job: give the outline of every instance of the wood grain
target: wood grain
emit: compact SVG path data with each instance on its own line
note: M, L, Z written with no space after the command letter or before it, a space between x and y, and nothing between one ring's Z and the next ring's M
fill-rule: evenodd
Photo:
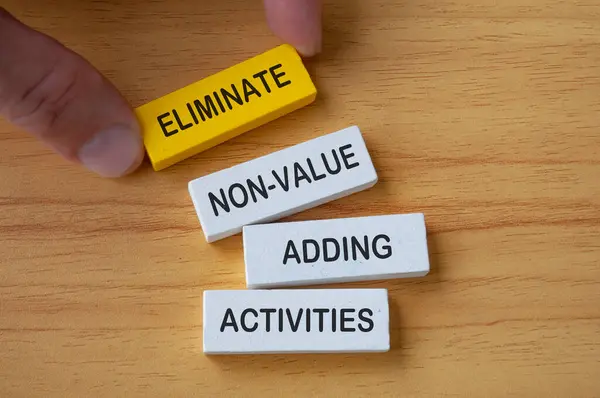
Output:
M320 92L316 103L157 174L147 163L135 175L119 180L103 180L60 159L43 146L5 122L0 122L0 393L3 397L268 396L381 396L590 397L600 395L600 27L600 3L592 0L371 0L326 1L324 53L306 63ZM356 123L361 127L381 178L379 184L370 190L288 218L298 220L420 211L426 213L433 272L423 279L342 285L388 287L392 304L392 351L383 355L263 356L208 358L202 355L202 292L206 289L245 288L241 236L206 245L185 186L189 180ZM267 29L259 1L137 0L128 1L4 0L3 6L30 25L56 37L88 59L112 80L134 107L280 44Z

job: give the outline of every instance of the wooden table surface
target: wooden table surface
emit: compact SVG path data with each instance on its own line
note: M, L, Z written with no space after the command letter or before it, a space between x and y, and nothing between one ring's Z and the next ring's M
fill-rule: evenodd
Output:
M314 104L158 173L146 163L132 177L106 181L62 160L38 142L3 121L0 125L0 396L6 397L373 396L600 397L600 3L595 0L375 0L338 0L325 3L324 54L306 63L320 94ZM373 189L288 217L288 221L424 211L427 223L432 272L426 278L336 285L340 287L385 287L391 299L391 352L373 355L283 355L206 358L202 352L202 296L204 289L241 289L245 287L241 236L206 244L187 190L187 181L353 124L360 125L381 179ZM148 1L3 0L3 5L26 23L52 35L86 57L112 80L135 107L280 44L268 30L259 1L235 0L209 1L188 0Z

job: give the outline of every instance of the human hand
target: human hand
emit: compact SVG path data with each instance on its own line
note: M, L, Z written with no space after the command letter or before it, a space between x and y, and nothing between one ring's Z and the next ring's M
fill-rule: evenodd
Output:
M144 157L143 145L138 124L131 107L112 84L106 79L88 62L53 39L22 24L0 6L0 115L39 139L63 157L105 177L120 177L137 169ZM311 56L320 51L321 39L321 0L264 0L267 21L272 31L284 41L294 46L303 56Z

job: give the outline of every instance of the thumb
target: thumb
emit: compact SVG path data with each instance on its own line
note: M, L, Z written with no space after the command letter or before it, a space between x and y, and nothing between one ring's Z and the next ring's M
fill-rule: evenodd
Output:
M33 135L67 159L79 163L96 173L106 177L117 177L127 174L137 168L143 159L144 151L137 121L131 108L110 82L85 60L49 37L25 26L0 7L0 115Z

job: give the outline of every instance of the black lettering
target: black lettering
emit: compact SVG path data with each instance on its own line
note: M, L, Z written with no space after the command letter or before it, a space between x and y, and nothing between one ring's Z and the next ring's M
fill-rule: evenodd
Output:
M332 311L332 324L331 322L332 328L332 332L336 332L337 323L336 316L336 309L334 308L330 311Z
M248 194L245 188L242 184L238 183L235 183L230 186L228 194L229 194L229 198L231 202L234 206L238 208L242 208L247 205L248 201ZM241 191L243 198L241 202L237 201L234 194L234 189L237 188Z
M276 309L272 308L268 308L266 309L260 309L260 312L265 314L265 324L266 332L270 332L271 324L271 317L270 319L271 314L275 313L278 311Z
M250 328L246 326L246 322L245 320L248 313L252 313L253 317L258 317L258 312L251 308L247 308L249 309L245 309L241 314L241 317L240 322L243 330L247 332L253 332L257 330L258 326L258 322L255 322L253 326Z
M186 103L187 108L195 124L198 124L198 120L197 116L196 116L191 104L190 103Z
M267 70L263 70L263 71L257 73L252 76L255 78L260 78L268 94L269 93L272 91L268 85L266 80L264 76L267 72Z
M252 95L258 95L256 96L261 97L260 93L248 80L244 78L242 81L243 89L246 103L249 102L249 97ZM249 91L248 87L249 88L251 89Z
M356 309L352 308L344 308L340 310L341 325L340 330L342 332L355 332L356 329L353 327L346 327L346 322L354 322L354 318L352 317L346 317L347 312L348 313L354 313Z
M213 92L213 96L217 102L222 113L224 113L226 110L217 92Z
M278 311L279 328L279 332L283 332L283 323L284 319L283 314L283 309L280 308Z
M366 234L364 237L364 247L365 248L361 247L360 243L357 238L353 236L351 238L352 254L352 258L355 262L357 259L357 247L365 260L368 260L370 256L369 257L369 252L368 237Z
M279 81L279 78L285 76L285 72L282 72L278 74L275 74L275 70L281 68L283 64L278 64L269 68L269 70L277 86L280 88L284 87L292 83L291 82L290 80L289 80L282 82Z
M314 181L318 181L326 177L326 174L324 173L317 175L316 173L313 165L311 159L307 158L307 161L306 159L310 171Z
M299 255L292 240L289 240L284 254L283 263L285 265L287 264L287 260L291 258L296 259L297 263L300 264L301 260Z
M295 322L293 321L291 312L289 308L287 308L286 311L287 316L291 331L296 333L299 327L303 312L303 310L301 307L298 311L298 314ZM309 329L309 326L306 328Z
M294 165L295 180L295 184L296 188L298 188L301 180L306 179L310 185L311 181L312 182L309 177L298 162L295 162ZM301 177L300 175L301 172Z
M206 117L212 120L213 114L216 116L219 114L212 99L210 95L207 95L204 97L205 103L204 105L199 99L194 100L194 104L198 113L203 121L206 121Z
M333 238L324 238L322 242L323 244L323 258L325 262L330 262L335 261L339 258L340 254L340 247L338 241ZM336 254L331 257L329 257L329 252L327 248L327 243L333 243L333 244L335 248L335 253Z
M306 239L302 241L303 245L303 257L304 263L313 263L317 261L320 255L320 251L319 246L317 241L312 239ZM314 248L314 256L313 258L309 258L308 253L308 244L312 244Z
M350 164L348 163L348 159L355 156L355 154L353 153L349 153L347 154L343 152L353 146L350 143L339 148L341 156L345 166L347 169L351 169L359 166L359 163L357 162Z
M221 88L221 94L225 100L226 103L230 110L233 109L232 105L230 101L231 99L235 102L240 105L243 105L244 103L241 96L238 91L235 85L231 84L232 89L235 95L232 94L223 88Z
M344 260L347 261L348 261L349 257L348 246L347 238L345 237L342 238L343 248Z
M306 311L306 332L310 332L311 330L311 315L310 308L307 308Z
M323 319L324 314L329 312L329 309L319 308L315 308L314 307L313 312L319 314L319 332L323 332L324 330L324 317Z
M333 157L335 161L336 165L336 169L332 170L326 157L324 153L321 154L322 159L325 167L328 173L332 175L334 175L338 174L341 170L341 165L339 159L335 150L332 150Z
M255 191L263 197L263 198L268 199L268 192L262 177L259 174L258 179L260 186L256 185L252 180L248 179L246 180L250 193L250 194L254 203L257 203L257 197Z
M179 128L180 128L181 131L185 130L193 126L193 125L191 122L185 125L183 125L181 120L176 110L174 108L172 111L173 116L174 116Z
M228 308L225 313L220 330L222 332L224 332L225 328L229 326L233 327L235 332L239 331L233 312L231 308ZM228 319L229 318L232 320L228 321Z
M275 170L272 170L272 173L279 184L285 192L289 191L289 184L288 171L287 166L284 166L284 180L283 182L277 174ZM285 180L285 185L284 183Z
M364 308L360 310L358 314L358 318L362 321L367 323L368 325L369 326L365 327L361 324L358 325L358 329L363 332L369 332L373 330L374 326L373 320L369 318L374 315L372 310L367 308ZM370 317L366 317L362 314L367 313Z
M219 214L216 205L217 204L224 210L228 213L229 211L230 213L230 208L226 198L224 190L221 188L219 192L220 192L221 196L221 200L220 200L211 192L208 193L209 200L211 204L214 213L218 218Z
M171 114L168 112L157 117L157 120L162 130L163 134L167 137L171 136L177 133L179 131L177 130L167 131L166 127L174 123L170 120L166 122L163 121L164 118L169 116Z
M392 249L390 245L383 245L382 244L381 249L385 250L383 255L378 249L377 246L377 240L382 239L389 243L390 241L390 237L384 234L381 234L374 237L372 246L372 250L375 256L380 259L384 259L389 258L392 254Z

